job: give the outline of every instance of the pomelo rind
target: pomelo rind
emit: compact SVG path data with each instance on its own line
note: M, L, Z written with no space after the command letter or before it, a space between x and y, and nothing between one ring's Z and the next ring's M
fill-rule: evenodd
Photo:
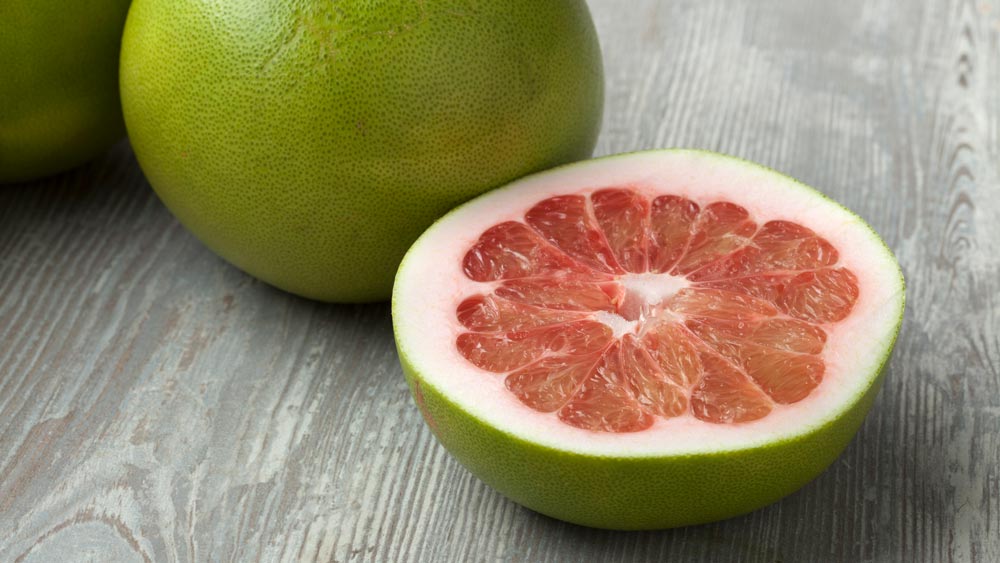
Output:
M121 63L122 106L133 150L153 189L182 224L221 257L260 280L300 296L329 302L366 302L388 300L397 266L409 245L433 221L459 203L530 172L591 156L600 127L603 105L603 69L598 38L584 0L493 2L293 2L229 0L208 5L197 0L134 0L123 35Z
M579 525L616 530L644 530L670 528L710 522L744 514L777 501L794 492L820 474L839 456L860 427L881 386L883 369L860 399L837 418L794 438L754 448L677 456L592 456L530 442L488 425L424 382L401 351L400 357L404 375L426 421L442 445L476 477L517 503L545 515Z
M401 264L393 297L393 322L403 372L424 417L442 444L476 476L517 502L549 516L584 525L616 529L648 529L674 527L712 521L748 512L777 500L800 488L833 462L851 440L874 401L901 324L905 292L903 277L889 249L861 218L805 184L754 163L706 151L686 150L662 150L611 156L532 175L453 210L429 229L429 233L492 194L534 182L543 182L568 169L618 162L626 165L629 158L707 158L721 166L741 166L832 204L865 228L878 247L895 266L893 283L898 287L887 304L895 317L880 341L882 353L866 368L856 393L843 399L840 407L781 436L737 447L730 445L659 454L654 451L634 452L581 451L572 444L552 444L503 429L451 398L416 365L423 351L412 348L407 338L402 301L409 299L407 289L410 262L427 235L421 237ZM468 234L475 236L488 225L476 224ZM622 435L610 436L611 440L623 440Z
M0 20L4 23L0 36L0 58L3 68L0 78L0 184L30 181L72 169L103 153L125 135L117 82L119 45L129 0L102 0L88 3L26 0L0 2Z

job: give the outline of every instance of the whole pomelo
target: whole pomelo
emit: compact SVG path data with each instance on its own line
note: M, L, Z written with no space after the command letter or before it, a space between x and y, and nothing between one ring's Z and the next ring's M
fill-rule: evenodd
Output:
M603 98L602 64L595 32L584 0L463 0L318 2L303 0L137 0L131 8L123 40L121 82L125 120L135 152L152 186L175 215L208 246L243 270L289 292L326 301L358 302L388 299L396 267L408 247L428 225L458 203L527 173L590 156L599 130Z
M57 0L3 0L0 4L0 183L28 180L62 171L80 164L101 153L123 136L124 131L119 101L118 78L119 45L130 0L94 0L86 2L68 2Z

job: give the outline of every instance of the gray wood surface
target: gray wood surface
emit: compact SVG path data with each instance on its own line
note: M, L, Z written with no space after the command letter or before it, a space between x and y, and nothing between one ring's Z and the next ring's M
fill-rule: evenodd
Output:
M150 191L126 143L82 169L41 182L0 188L0 561L744 561L1000 561L1000 2L875 0L591 0L606 59L607 103L599 154L665 146L703 147L757 160L821 188L868 219L898 254L909 282L908 315L882 393L858 437L829 470L797 494L753 514L711 525L644 534L594 531L545 518L504 499L467 473L433 439L408 395L393 348L388 306L329 306L302 300L269 288L222 262L180 227Z

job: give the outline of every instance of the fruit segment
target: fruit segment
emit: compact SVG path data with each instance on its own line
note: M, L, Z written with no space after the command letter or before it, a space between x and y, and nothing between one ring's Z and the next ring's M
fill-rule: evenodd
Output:
M729 363L715 355L707 353L702 355L702 361L705 368L705 373L696 386L691 397L691 405L692 413L695 417L708 422L719 423L731 423L746 422L762 418L772 411L771 401L742 373Z
M695 317L705 317L723 320L749 320L765 316L774 316L777 312L776 308L770 303L764 300L732 290L722 290L696 287L680 291L670 302L671 310Z
M750 243L750 238L756 230L756 224L752 221L744 208L728 202L716 202L707 206L697 219L685 253L672 271L677 274L685 275L732 253Z
M504 222L493 227L482 234L474 247L467 252L463 265L463 270L470 279L477 281L489 281L543 275L550 275L556 272L572 270L579 265L551 246L544 244L538 234L523 224L516 222Z
M658 323L649 328L641 341L641 345L657 365L664 376L683 388L687 388L694 384L701 376L702 369L697 350L689 338L687 331L677 323Z
M480 333L467 332L458 336L457 345L460 353L476 366L488 371L499 372L507 372L524 366L540 358L546 354L557 354L564 353L577 355L593 353L607 347L612 338L612 332L605 324L591 320L583 320L527 331Z
M629 187L608 187L587 195L573 194L542 199L526 213L523 222L508 221L487 229L468 251L462 265L467 277L484 285L481 292L462 299L455 312L465 330L455 341L459 352L474 365L489 372L505 374L505 388L532 410L551 414L567 425L594 432L639 432L670 418L689 416L711 424L739 424L761 419L780 406L800 402L822 384L826 367L822 355L828 337L824 326L847 318L859 297L858 279L849 269L839 266L839 251L814 231L788 220L757 221L745 208L727 201L699 203L671 193L650 198Z
M560 324L583 318L584 312L559 311L511 301L495 294L491 295L479 295L468 298L459 305L457 312L459 322L467 329L479 332L518 332L549 325Z
M574 279L565 277L549 277L551 278L530 279L505 282L496 289L495 294L510 301L548 309L589 312L598 311L614 311L623 297L623 292L617 284L613 284Z
M810 230L797 224L786 221L772 221L765 224L753 238L749 245L723 259L690 274L688 278L695 281L703 281L734 278L766 272L814 270L835 264L839 257L835 248Z
M777 403L788 404L802 400L821 382L826 365L816 356L796 354L752 344L743 347L740 359L743 368L765 393Z
M799 273L765 274L741 278L701 283L699 287L722 289L737 292L742 292L774 304L780 311L794 318L816 323L838 322L849 315L859 295L859 289L856 276L845 268L827 268Z
M594 355L572 355L548 357L510 374L505 381L507 388L529 407L542 412L553 412L564 406L576 392L583 381L594 369L602 354Z
M677 196L667 195L655 198L652 203L649 238L649 259L650 271L660 273L670 271L684 255L692 235L692 227L700 211L698 205L691 201Z
M596 219L618 263L628 272L641 273L647 270L648 223L650 208L648 201L630 189L605 189L594 193L591 198Z
M621 363L627 389L645 411L667 418L678 416L684 413L687 407L687 390L682 387L686 378L681 373L669 378L661 369L662 364L653 359L646 350L643 343L633 335L625 335L622 340L621 349Z
M770 319L753 324L747 338L760 345L792 352L817 355L821 353L826 341L826 333L820 328L809 323L793 319Z
M623 369L620 346L616 342L603 356L586 378L581 388L565 406L558 411L559 419L570 425L589 430L611 432L632 432L647 429L653 424L655 417L641 407L639 403L628 390L632 379L631 375Z
M587 198L578 196L561 196L543 200L526 213L524 220L547 240L581 263L598 271L610 273L621 273L622 271L602 233L595 225L587 209Z

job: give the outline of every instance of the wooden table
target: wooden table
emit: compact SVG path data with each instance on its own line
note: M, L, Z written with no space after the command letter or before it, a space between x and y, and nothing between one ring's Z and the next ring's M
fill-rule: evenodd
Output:
M507 500L464 471L434 440L411 400L396 360L387 305L333 306L306 301L270 288L221 261L181 228L152 193L126 143L81 169L45 181L0 188L0 561L723 561L1000 561L1000 1L793 0L591 0L606 57L607 99L600 154L663 146L703 147L757 160L820 188L866 217L897 253L909 283L909 309L882 393L856 440L827 472L799 492L764 510L717 524L652 533L618 533L586 529L545 518Z

